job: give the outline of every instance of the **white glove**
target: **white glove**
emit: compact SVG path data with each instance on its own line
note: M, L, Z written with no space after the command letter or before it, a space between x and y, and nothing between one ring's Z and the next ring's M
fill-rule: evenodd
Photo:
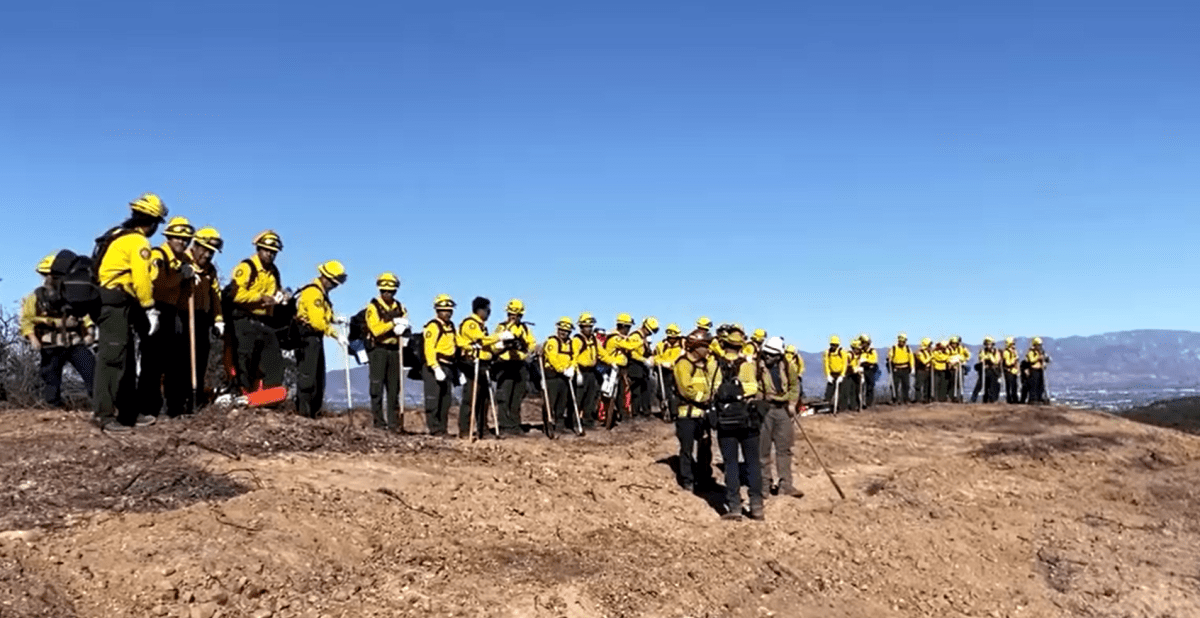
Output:
M458 375L458 381L460 386L464 386L466 384L467 380L467 379L464 373L460 372Z
M569 366L562 374L569 379L571 379L576 375L576 370L574 366Z
M838 376L835 381L839 384L842 382L843 378L842 376Z
M834 383L834 378L832 375L828 375L830 376L827 376L827 383L831 384Z
M963 361L962 357L957 355L954 355L949 359L952 364L961 364Z
M515 335L510 331L505 330L497 334L500 342L506 342L515 339Z
M333 324L344 325L349 323L349 318L343 315L339 315L334 317L332 321Z
M649 358L644 359L644 363L647 368L653 368L654 364L654 360L653 359L648 357Z
M274 297L276 303L281 304L285 302L286 296L283 291L277 291Z
M574 375L574 382L577 387L582 387L584 382L582 373L578 373Z
M147 335L152 336L159 330L160 324L160 314L159 310L151 308L146 311L146 315L148 322L148 328Z
M437 382L444 382L446 379L446 375L443 369L439 366L433 368L433 374Z
M215 333L217 338L223 337L225 330L225 322L216 322L213 326L213 330Z
M335 339L340 346L344 348L348 348L349 343L347 338L345 334L341 333L337 334Z
M396 335L403 336L412 329L409 321L407 318L400 317L393 320L394 327L393 330Z

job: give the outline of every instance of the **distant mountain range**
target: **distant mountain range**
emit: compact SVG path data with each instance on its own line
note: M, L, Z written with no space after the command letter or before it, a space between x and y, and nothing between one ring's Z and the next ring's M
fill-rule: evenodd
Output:
M1135 330L1082 337L1076 336L1058 339L1043 337L1044 347L1053 359L1048 377L1053 388L1129 390L1140 389L1185 388L1200 386L1200 333L1188 331L1150 330ZM804 383L806 394L817 397L824 392L822 352L801 352L805 362ZM346 405L345 375L341 369L328 372L326 400L331 407L340 408ZM367 366L351 369L351 392L356 406L369 404L369 380ZM406 385L406 399L409 405L420 405L422 389L420 382L408 381ZM1018 349L1023 353L1029 348L1031 338L1017 338ZM882 364L891 341L878 348ZM886 378L880 377L879 392L887 392ZM977 357L980 345L967 345ZM975 378L973 374L968 380L968 387L973 387Z

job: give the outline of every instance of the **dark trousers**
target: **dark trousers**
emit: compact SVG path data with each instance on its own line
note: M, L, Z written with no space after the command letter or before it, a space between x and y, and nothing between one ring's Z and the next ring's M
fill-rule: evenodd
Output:
M615 414L614 419L619 420L624 420L630 417L632 403L630 383L626 368L622 367L615 367L611 370L617 371L615 396L609 414Z
M571 401L570 382L565 376L551 372L547 374L546 379L547 388L546 399L552 415L551 421L561 428L576 427L577 423Z
M213 315L204 313L196 313L195 318L195 339L196 343L195 376L196 390L188 400L185 410L192 411L207 404L206 377L211 346L211 331L213 324ZM190 327L185 313L182 320L183 328L182 345L186 346L184 354L187 358L183 361L190 366L190 344L188 331ZM190 380L186 387L191 390Z
M685 418L676 419L676 434L680 445L679 460L679 482L685 486L694 485L698 477L703 481L711 480L712 448L712 433L705 418Z
M239 317L234 322L234 332L237 357L236 367L238 382L244 393L257 391L260 372L264 389L283 385L284 370L282 354L276 332L259 319L247 317Z
M934 400L934 373L931 368L916 369L914 380L914 398L916 402L928 404Z
M102 423L114 419L124 424L131 425L135 422L138 412L135 406L137 381L134 357L134 333L132 321L135 308L131 297L123 301L111 304L107 302L102 306L97 322L99 342L93 388L93 404L96 419ZM117 294L105 290L104 294Z
M906 367L904 368L894 368L891 374L894 403L905 404L912 403L909 387L911 372L910 368Z
M728 512L741 514L741 495L742 467L745 466L750 505L751 509L761 507L763 500L760 455L760 436L757 430L742 429L738 430L718 430L717 437L723 461L726 490L726 504ZM739 454L744 461L739 462Z
M1018 374L1005 370L1004 377L1006 400L1008 404L1016 404L1020 403L1020 394L1018 386Z
M432 369L427 365L422 367L426 424L428 432L433 435L443 435L447 433L448 416L452 403L452 386L455 373L451 367L443 364L441 367L446 375L446 380L440 382L436 380Z
M630 395L631 416L649 416L651 407L650 400L648 368L643 363L631 359L626 369Z
M190 383L187 366L181 366L181 361L186 362L190 353L186 341L181 341L182 328L176 307L162 303L156 303L155 307L159 312L159 328L154 334L141 337L139 344L140 360L136 392L141 414L157 416L161 413L166 392L167 411L171 417L182 414L187 401L186 387L180 388L181 382Z
M90 397L93 393L93 384L95 377L96 358L88 347L81 345L71 346L43 347L40 351L40 375L43 382L43 401L52 406L60 406L64 404L61 394L62 375L65 365L69 362L79 374Z
M396 429L398 424L400 373L400 360L398 347L392 349L382 346L376 346L368 353L369 373L369 389L374 428ZM385 394L387 401L385 407Z
M878 366L871 366L864 369L864 373L860 374L864 391L862 399L866 408L873 406L875 399L875 384L878 374Z
M297 391L296 400L297 412L302 416L316 419L323 405L326 379L326 369L323 336L320 334L302 336L299 347L295 351L297 370Z
M1028 402L1031 404L1048 404L1049 402L1045 392L1044 373L1044 369L1031 369L1028 377L1029 389Z
M463 387L458 418L459 437L467 437L470 432L470 428L472 397L474 397L476 430L476 437L481 437L486 431L488 426L489 390L491 384L488 374L489 363L480 363L479 377L475 375L473 362L463 369L468 379Z
M592 427L598 418L597 414L599 398L599 377L597 371L593 368L588 369L579 369L581 384L576 384L576 397L584 422L585 427Z
M835 373L830 375L834 381L828 381L826 387L824 398L824 400L833 404L837 405L839 410L843 408L841 401L835 401L835 398L841 399L841 389L837 382L840 377L841 376Z
M989 367L980 374L975 384L971 398L972 403L976 402L981 392L983 395L983 403L995 403L999 398L999 369L994 367Z
M504 361L494 365L496 384L496 403L501 429L507 431L516 431L521 429L521 404L525 396L528 373L527 367L523 361Z
M953 369L946 369L944 370L936 370L935 387L935 399L939 402L946 402L951 400L954 380Z
M794 489L792 470L792 461L795 435L795 431L787 403L768 403L760 432L760 466L764 496L768 493L772 478L770 472L773 461L775 469L775 477L779 480L780 494L790 494ZM775 452L772 459L772 447Z
M850 374L849 379L843 381L840 390L842 401L840 404L840 409L857 411L861 409L860 400L860 391L863 374L856 374Z
M659 387L655 395L663 412L664 419L670 420L674 416L679 404L676 392L674 374L672 368L661 368L656 366L655 371L659 376ZM664 390L666 399L663 399Z

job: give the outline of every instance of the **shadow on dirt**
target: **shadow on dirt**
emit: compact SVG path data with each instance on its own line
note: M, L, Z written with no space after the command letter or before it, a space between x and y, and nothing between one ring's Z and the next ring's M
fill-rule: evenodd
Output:
M1124 437L1118 434L1085 433L1009 440L1000 440L986 444L971 452L971 456L984 459L1008 456L1021 457L1043 461L1057 454L1075 453L1093 450L1102 450L1120 443Z

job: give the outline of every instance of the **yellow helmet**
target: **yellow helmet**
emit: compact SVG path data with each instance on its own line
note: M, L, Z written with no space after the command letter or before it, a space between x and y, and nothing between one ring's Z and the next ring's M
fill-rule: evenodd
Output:
M456 307L455 301L447 294L440 294L435 297L434 304L435 311L436 310L452 309Z
M164 221L169 211L160 197L153 193L147 192L138 197L129 204L131 211L152 217L160 221Z
M654 317L648 317L643 320L642 326L648 330L652 333L657 333L659 330L659 324L658 320Z
M1015 344L1015 338L1010 336L1005 339L1005 341L1006 345L1010 346L1014 346Z
M677 337L681 336L681 332L679 327L677 324L671 323L666 327L665 332L666 337Z
M564 330L569 331L573 329L574 325L569 317L563 315L556 323L556 327L560 330Z
M740 348L746 345L746 338L744 332L740 329L730 329L723 334L719 339L722 345L729 347L737 347Z
M786 353L794 354L798 353L798 351L795 345L787 345L786 349L785 350Z
M320 275L329 279L340 285L344 283L347 279L346 270L341 262L335 260L331 260L317 266L317 270Z
M195 229L185 217L177 216L170 219L163 233L164 236L191 239L195 234Z
M278 234L271 230L267 230L260 233L254 237L253 242L254 246L274 252L278 252L282 250L283 246L282 240Z
M713 325L712 321L707 317L700 317L696 323L696 327L705 330L710 330Z
M926 347L932 344L932 340L930 338L926 337L921 340L921 345Z
M752 337L752 341L759 343L764 342L767 336L767 332L763 329L756 329L753 333Z
M832 345L839 345L841 344L840 340L840 336L834 335L830 337L829 344Z
M956 335L951 337L949 341L951 343L960 343L961 339L959 336Z
M991 336L985 336L984 341L986 343L995 343L995 339Z
M1032 341L1033 346L1034 345L1042 345L1043 341L1040 337L1035 337Z
M578 322L580 326L595 326L596 320L592 314L588 312L582 312L579 317Z
M397 276L390 272L385 272L378 276L376 283L378 289L385 291L397 291L400 285L400 281Z
M525 307L522 301L514 298L506 305L506 311L508 314L523 315L525 311Z
M212 227L205 227L196 231L194 238L195 243L214 252L220 252L223 247L223 241L218 231Z
M616 322L618 326L633 326L633 319L628 313L622 313L617 316Z
M36 273L43 275L47 275L51 274L51 267L55 259L57 254L50 254L43 258L36 266Z
M898 341L907 341L907 337L906 333L900 332L897 337Z
M859 337L859 340L865 343L869 343L871 340L869 334L865 333L861 333Z

